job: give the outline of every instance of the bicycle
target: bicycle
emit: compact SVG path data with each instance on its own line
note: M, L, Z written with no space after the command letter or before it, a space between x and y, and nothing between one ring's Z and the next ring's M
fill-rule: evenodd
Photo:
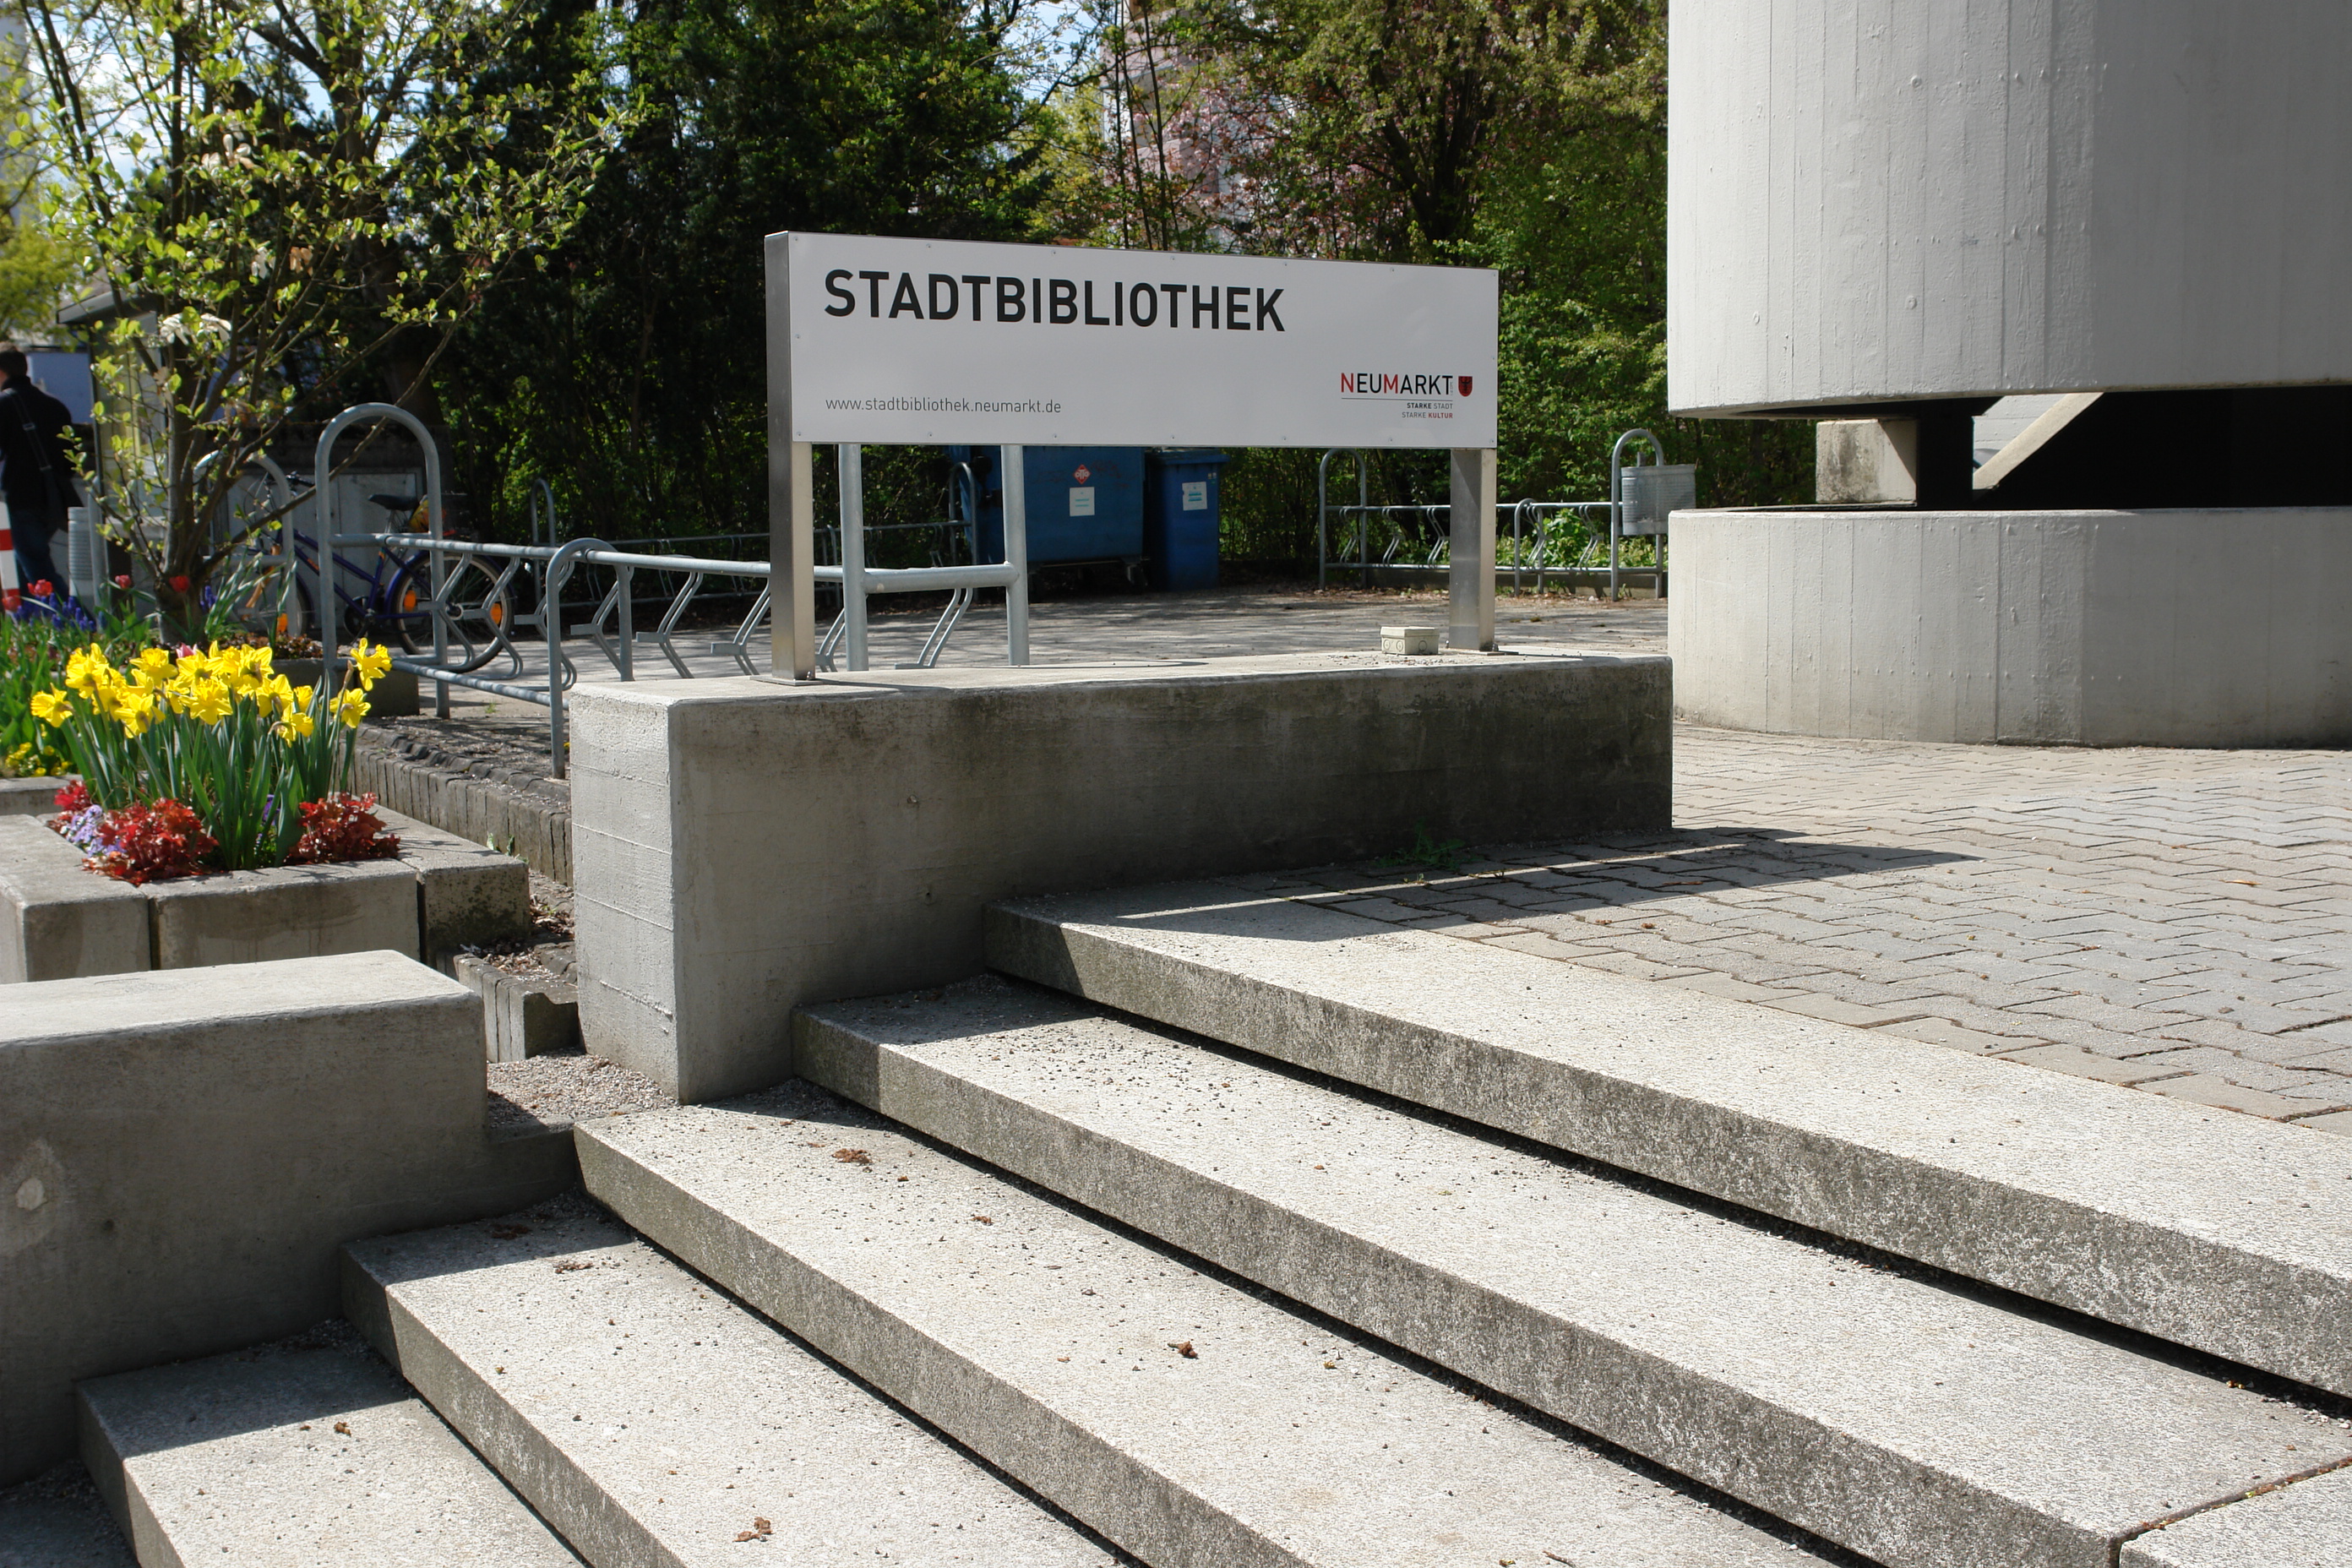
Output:
M398 645L409 655L431 657L435 644L431 552L423 548L399 556L387 550L362 561L334 552L332 581L341 627ZM448 561L442 602L446 607L446 668L460 672L475 671L509 647L508 627L513 614L507 585L478 556ZM293 533L297 572L295 589L306 626L319 627L313 587L318 576L317 540L297 529ZM412 533L422 502L415 497L372 495L367 500L394 514L388 532ZM257 581L241 609L250 619L268 620L278 612L268 602L270 584ZM356 592L344 584L353 577L366 584Z

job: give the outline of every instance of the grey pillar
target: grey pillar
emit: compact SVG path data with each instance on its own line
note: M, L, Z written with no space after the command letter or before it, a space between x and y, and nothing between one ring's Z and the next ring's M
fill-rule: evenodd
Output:
M814 676L816 638L814 602L813 454L810 444L794 440L790 396L789 256L786 236L772 235L766 240L766 363L769 388L769 485L771 587L771 673L805 679Z
M1458 650L1493 651L1496 646L1496 510L1498 500L1497 452L1492 448L1457 448L1451 452L1451 507L1448 646Z

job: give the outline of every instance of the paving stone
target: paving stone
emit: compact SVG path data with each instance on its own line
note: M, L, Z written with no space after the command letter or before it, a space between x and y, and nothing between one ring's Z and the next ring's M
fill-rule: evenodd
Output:
M990 910L984 930L993 968L1440 1110L2320 1384L2352 1391L2352 1223L2338 1194L2352 1171L2298 1133L2251 1118L2203 1118L2180 1102L1668 986L1628 984L1591 970L1282 901L1235 901L1229 889L1193 885L1031 900Z
M2329 1133L2352 1136L2352 1110L2297 1118L2291 1125Z
M1768 1004L1781 1010L1862 1028L1899 1022L1922 1016L1915 1010L1862 1005L1824 995L1796 994Z
M1856 1551L1922 1568L2007 1562L2106 1567L2116 1542L2177 1502L2284 1478L2338 1449L2352 1458L2352 1426L2298 1427L2295 1449L2260 1395L1991 1303L1963 1302L1944 1286L1692 1208L1687 1203L1423 1121L1176 1036L1157 1034L1043 991L988 979L924 995L811 1008L795 1023L794 1069L955 1147L1360 1327Z
M2310 1110L2309 1103L2240 1085L2212 1074L2194 1074L2150 1082L2145 1086L2155 1093L2197 1104L2217 1107L2258 1117L2280 1119Z
M2141 1059L2106 1057L2074 1045L2056 1043L2000 1053L2001 1059L2128 1088L2169 1077L2186 1076L2186 1069L2158 1065L2152 1066Z
M2339 1568L2352 1558L2352 1470L2338 1470L2209 1509L2171 1525L2141 1535L2124 1545L2119 1568Z
M1965 1027L1947 1018L1931 1015L1916 1018L1896 1021L1881 1026L1885 1033L1983 1054L2011 1052L2041 1042L2031 1038L2000 1035Z
M580 1135L590 1193L674 1256L1148 1563L1286 1565L1373 1562L1413 1568L1497 1562L1608 1563L1627 1568L1759 1568L1821 1559L1689 1492L1663 1485L1555 1423L1492 1405L1361 1336L1232 1285L797 1080L763 1094L607 1123Z

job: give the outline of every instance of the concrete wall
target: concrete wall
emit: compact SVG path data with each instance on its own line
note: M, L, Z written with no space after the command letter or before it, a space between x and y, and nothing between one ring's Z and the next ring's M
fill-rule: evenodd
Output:
M2345 612L2352 569L2352 510L2274 509L2126 512L1692 511L1673 518L1675 591L1668 613L1679 715L1698 723L1801 734L1951 742L2235 746L2352 745L2352 617Z
M2352 5L2325 0L1676 0L1671 17L1668 235L1670 404L1679 412L1733 411L1932 395L2308 383L2352 377L2352 314L2339 303L2352 253Z
M572 754L581 1023L588 1047L697 1101L769 1084L788 1075L788 1016L794 1005L951 981L982 968L981 909L1003 897L1325 862L1406 848L1421 826L1435 837L1496 843L1606 827L1664 826L1670 817L1670 668L1664 658L1454 655L1412 659L1364 655L1208 660L1161 666L876 672L796 684L763 678L578 687Z
M367 953L29 984L11 987L0 1014L0 1486L36 1473L72 1454L74 1380L241 1347L296 1331L339 1310L335 1251L345 1240L508 1212L576 1181L568 1136L488 1139L480 1002L462 985L397 954Z

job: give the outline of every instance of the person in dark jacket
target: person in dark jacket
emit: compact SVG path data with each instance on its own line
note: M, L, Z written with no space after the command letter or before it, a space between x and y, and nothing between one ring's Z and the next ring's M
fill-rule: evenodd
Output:
M0 494L6 501L22 589L29 591L35 583L49 582L62 598L64 581L52 554L50 540L67 526L67 508L80 504L73 481L75 469L68 445L71 418L66 405L32 384L26 355L13 344L0 344Z

